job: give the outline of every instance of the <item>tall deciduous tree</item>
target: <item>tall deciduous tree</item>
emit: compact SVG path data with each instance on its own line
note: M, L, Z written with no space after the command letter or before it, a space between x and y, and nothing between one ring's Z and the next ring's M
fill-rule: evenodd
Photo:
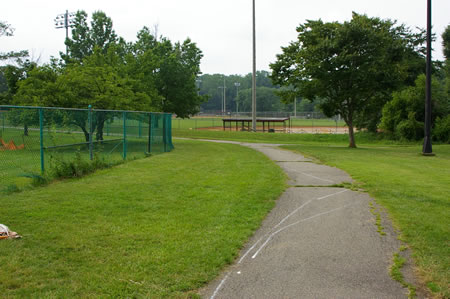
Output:
M293 42L289 46L281 48L284 53L277 55L277 61L270 65L273 71L272 78L275 84L286 86L294 86L302 96L311 99L319 97L323 100L321 107L324 113L328 116L340 114L349 128L349 147L356 147L354 132L357 117L367 111L376 109L380 110L391 93L405 82L408 76L408 65L404 57L420 45L422 34L414 35L406 26L396 26L395 22L353 13L352 20L342 23L335 22L325 23L321 20L315 21L309 21L297 28L298 40Z
M156 72L156 86L159 93L163 98L160 106L162 111L167 112L174 113L179 117L185 118L195 114L199 111L200 105L207 98L199 95L196 83L196 79L200 74L200 61L203 55L200 49L190 39L186 39L182 44L178 42L174 44L168 39L162 38L154 50L160 60L160 64L159 68Z
M84 58L92 54L96 46L103 52L101 53L106 54L110 46L115 45L119 40L114 30L112 21L104 12L100 11L94 12L92 15L92 20L89 27L89 25L87 20L88 16L85 11L77 11L71 38L66 39L65 43L68 48L68 54L61 53L62 58L67 62L82 62Z

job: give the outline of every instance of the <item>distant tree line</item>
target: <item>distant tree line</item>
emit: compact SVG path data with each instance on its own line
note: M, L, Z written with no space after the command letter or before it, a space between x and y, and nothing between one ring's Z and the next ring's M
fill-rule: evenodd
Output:
M198 112L200 105L207 98L198 94L196 79L200 73L200 61L203 55L200 49L189 38L182 42L173 42L162 36L158 36L146 27L139 31L135 42L127 42L115 33L112 20L102 11L94 12L90 24L86 12L78 10L70 37L65 41L68 51L60 54L60 58L53 58L50 63L40 65L27 59L27 51L4 53L0 53L0 60L10 59L11 63L1 67L0 78L0 104L44 106L56 106L70 108L87 108L89 104L98 109L115 109L168 112L174 113L180 117L187 117ZM0 36L8 36L14 34L10 24L0 22Z
M251 90L252 80L252 73L245 75L202 74L197 81L200 95L207 95L208 101L201 104L201 111L222 111L223 95L223 87L225 86L226 111L230 113L243 112L252 112L251 102L252 94ZM293 99L291 102L285 98L281 87L273 84L268 71L256 71L257 112L293 112L294 108ZM298 112L303 112L320 111L317 102L307 101L298 96L296 108Z

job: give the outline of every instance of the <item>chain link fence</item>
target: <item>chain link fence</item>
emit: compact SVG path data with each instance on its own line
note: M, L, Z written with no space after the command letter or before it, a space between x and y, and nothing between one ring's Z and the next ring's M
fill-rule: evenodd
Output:
M167 152L173 149L171 130L171 114L143 112L88 109L76 109L8 106L0 106L0 191L12 187L22 187L30 183L30 178L45 174L58 164L76 159L90 160L101 159L109 163L115 163L122 160L139 158L152 154Z

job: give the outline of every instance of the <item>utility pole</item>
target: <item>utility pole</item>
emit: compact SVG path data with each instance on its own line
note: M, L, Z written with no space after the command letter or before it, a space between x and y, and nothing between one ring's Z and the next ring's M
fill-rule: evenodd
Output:
M236 114L238 114L238 100L237 102L238 97L238 93L240 85L240 83L236 82L234 84L236 87L236 101L235 99L236 103Z
M296 106L297 102L297 98L295 96L294 99L294 118L296 118L297 114L297 110Z
M223 91L224 107L224 112L226 116L226 90L225 79L225 75L224 78Z
M252 82L252 131L256 133L256 27L255 4L255 0L253 0L253 10L252 8L253 14L253 63Z
M65 28L66 30L66 41L68 38L68 34L69 34L68 30L69 28L74 26L75 24L75 19L76 13L68 13L68 9L64 14L60 14L54 19L55 23L55 27L56 29ZM66 44L66 55L68 55L68 48Z
M223 89L222 100L222 114L223 116L226 112L226 89L225 82L225 78L224 76L224 81L223 86L220 86L217 88L222 89Z
M432 25L431 22L431 0L427 0L427 45L426 68L426 88L425 111L425 134L422 155L435 155L432 153L431 134L431 108L432 110L431 101L431 54L432 48L431 41L432 43L431 36Z

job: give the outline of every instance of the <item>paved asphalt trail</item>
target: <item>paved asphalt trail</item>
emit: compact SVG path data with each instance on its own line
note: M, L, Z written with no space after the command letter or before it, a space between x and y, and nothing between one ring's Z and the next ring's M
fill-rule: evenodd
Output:
M199 292L205 298L407 298L407 290L391 279L388 273L393 255L401 245L392 231L387 230L385 236L380 235L375 224L375 216L370 212L369 203L373 200L366 194L341 188L325 187L345 182L352 182L351 178L344 172L338 169L313 163L299 154L283 150L272 144L253 144L223 141L213 141L238 144L250 147L265 154L285 170L289 177L291 187L286 190L258 230L243 249L234 264L228 267L221 276Z

